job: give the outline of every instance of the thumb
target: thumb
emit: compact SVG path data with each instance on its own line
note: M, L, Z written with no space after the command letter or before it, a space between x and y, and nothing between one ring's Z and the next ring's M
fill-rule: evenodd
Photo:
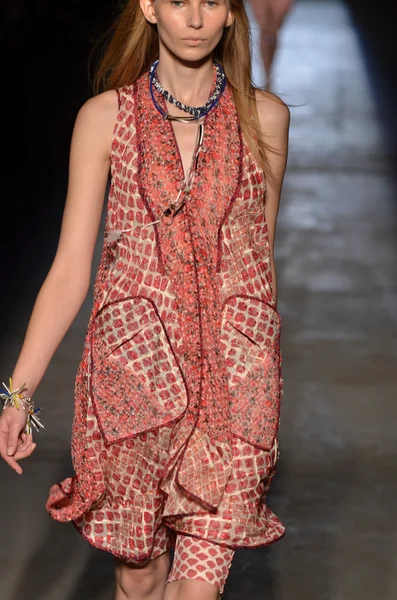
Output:
M7 455L10 456L14 455L15 452L17 448L19 433L20 435L21 428L19 424L18 423L14 423L10 425L8 437L7 450Z

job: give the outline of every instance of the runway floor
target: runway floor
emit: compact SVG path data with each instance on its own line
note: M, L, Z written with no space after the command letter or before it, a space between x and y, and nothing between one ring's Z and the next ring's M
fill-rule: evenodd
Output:
M298 2L288 19L281 38L274 89L291 107L290 157L280 210L276 250L279 290L279 308L283 321L284 390L280 434L280 460L268 503L288 529L283 540L267 548L237 551L225 592L225 600L391 600L397 597L396 430L397 414L397 202L392 158L382 125L382 107L378 105L357 33L343 2ZM69 451L72 420L74 376L80 357L92 299L88 297L73 325L60 346L36 394L42 401L46 429L40 437L35 456L25 464L22 478L1 464L0 527L0 595L2 600L113 600L112 557L91 547L81 539L73 526L52 522L44 507L50 484L72 474ZM25 301L25 312L19 315L11 337L1 340L0 357L3 375L11 372L18 353L31 304ZM94 259L97 265L101 239Z

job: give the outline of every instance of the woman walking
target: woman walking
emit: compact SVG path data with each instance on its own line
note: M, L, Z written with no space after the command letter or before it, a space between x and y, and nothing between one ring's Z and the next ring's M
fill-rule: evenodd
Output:
M31 399L56 349L72 323L88 291L93 253L109 174L111 179L102 256L95 281L93 305L76 380L72 446L74 476L52 487L46 507L54 519L72 523L91 544L114 555L116 564L116 600L216 600L222 593L236 548L267 545L281 538L285 528L266 505L266 494L276 469L281 392L280 322L274 261L274 240L281 189L287 160L289 110L278 97L256 90L251 86L248 23L242 0L129 0L118 20L96 77L105 89L88 100L77 115L71 143L69 184L58 249L52 267L38 295L18 361L3 395L5 408L0 417L0 452L6 462L21 474L20 459L31 455L35 447L29 427L40 424Z
M272 82L273 68L278 46L278 40L279 32L284 23L286 17L294 4L294 0L248 0L251 4L255 17L260 29L260 40L261 52L266 75L266 89L270 90Z

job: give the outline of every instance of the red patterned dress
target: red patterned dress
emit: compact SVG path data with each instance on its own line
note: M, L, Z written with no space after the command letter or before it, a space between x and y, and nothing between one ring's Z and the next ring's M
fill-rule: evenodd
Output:
M228 85L218 105L205 118L204 140L189 200L171 221L153 224L177 196L185 176L172 124L157 111L149 93L149 79L146 72L134 83L118 90L119 110L114 130L111 159L111 182L102 255L95 282L93 306L75 386L75 408L72 439L72 454L75 476L51 487L46 510L58 521L72 521L88 542L117 556L139 562L161 555L173 542L173 532L196 537L230 548L263 546L278 540L284 533L283 525L266 505L266 497L278 457L277 437L282 389L279 316L272 296L270 252L264 209L266 190L264 175L243 138L231 90Z

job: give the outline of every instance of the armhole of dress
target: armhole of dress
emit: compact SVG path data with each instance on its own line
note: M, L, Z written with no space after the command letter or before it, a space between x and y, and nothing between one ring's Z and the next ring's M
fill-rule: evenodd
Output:
M115 156L114 144L116 144L119 137L119 133L120 127L123 127L123 121L124 119L122 115L123 108L130 95L133 101L133 88L131 94L129 94L129 87L121 87L119 88L114 88L117 94L118 108L116 119L114 123L112 138L112 144L110 160L111 165L109 175L109 179L110 187L107 200L106 207L105 235L112 229L111 222L111 216L115 208L113 204L115 200L116 196L112 188L114 184L113 179L113 174L116 167L117 160Z
M112 139L111 164L114 162L113 145L114 141L117 137L119 128L122 120L120 115L122 107L125 102L125 94L122 88L114 88L116 93L117 97L118 106L117 113L113 128Z
M115 161L113 146L116 138L120 122L120 114L122 103L122 93L120 88L114 88L116 93L118 106L116 118L113 125L110 159L109 182L109 189L106 201L106 213L104 235L105 242L109 242L109 230L111 230L111 214L114 209L113 203L114 201L114 194L113 187L114 183L113 178L113 172Z
M115 88L117 89L115 90L117 95L118 103L118 113L120 112L121 106L121 95L120 90L119 88Z

